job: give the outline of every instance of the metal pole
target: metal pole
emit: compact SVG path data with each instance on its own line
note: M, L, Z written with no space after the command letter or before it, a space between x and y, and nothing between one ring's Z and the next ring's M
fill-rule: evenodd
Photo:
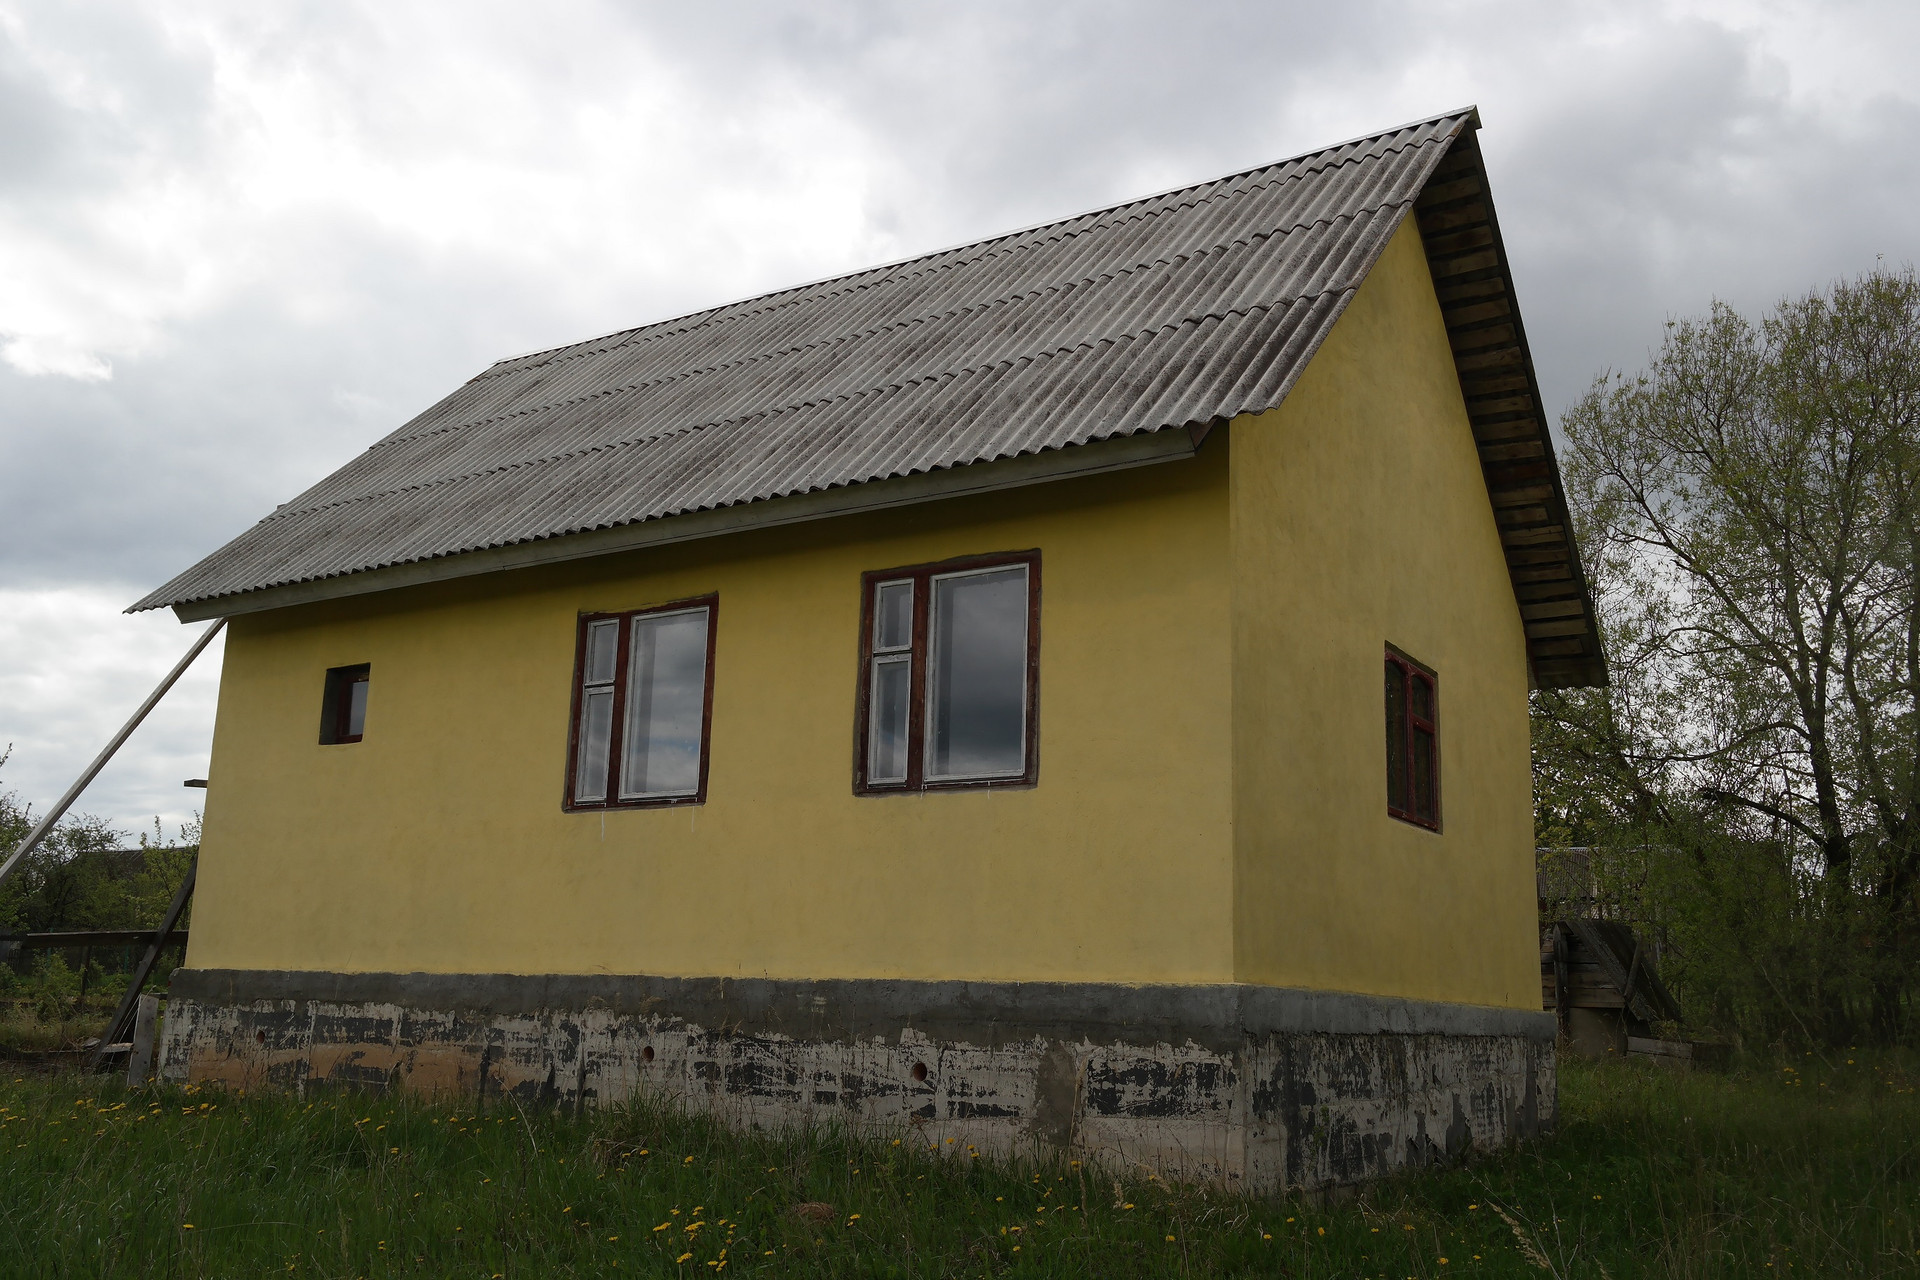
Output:
M225 625L226 619L220 618L206 630L91 764L27 835L0 867L0 883L4 883L24 857L37 847L148 714Z

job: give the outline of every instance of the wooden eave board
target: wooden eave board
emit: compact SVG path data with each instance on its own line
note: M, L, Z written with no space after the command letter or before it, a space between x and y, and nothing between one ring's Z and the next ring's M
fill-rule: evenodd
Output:
M1415 209L1515 595L1520 607L1534 683L1543 689L1607 685L1608 681L1593 603L1572 533L1565 496L1474 129L1463 130L1424 188Z

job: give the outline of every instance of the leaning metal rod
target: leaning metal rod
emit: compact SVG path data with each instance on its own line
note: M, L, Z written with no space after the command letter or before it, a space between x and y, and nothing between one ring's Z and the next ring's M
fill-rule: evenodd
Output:
M224 626L226 619L220 618L205 631L127 722L60 799L48 811L0 866L0 883L4 883L24 857L41 843L80 795L144 719Z

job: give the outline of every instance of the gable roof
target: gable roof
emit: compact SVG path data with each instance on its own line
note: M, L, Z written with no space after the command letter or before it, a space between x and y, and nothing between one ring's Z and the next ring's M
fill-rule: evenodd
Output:
M185 619L219 616L832 514L1189 456L1212 425L1281 403L1410 209L1417 208L1541 685L1604 683L1593 620L1475 140L1471 107L1242 173L952 249L497 363L133 607L172 607Z

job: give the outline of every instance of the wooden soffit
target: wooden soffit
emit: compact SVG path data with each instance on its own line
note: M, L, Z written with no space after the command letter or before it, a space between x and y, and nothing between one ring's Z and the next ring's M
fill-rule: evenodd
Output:
M1608 681L1594 606L1574 538L1563 487L1474 128L1463 129L1414 205L1516 599L1522 616L1534 686L1541 688L1604 686Z

